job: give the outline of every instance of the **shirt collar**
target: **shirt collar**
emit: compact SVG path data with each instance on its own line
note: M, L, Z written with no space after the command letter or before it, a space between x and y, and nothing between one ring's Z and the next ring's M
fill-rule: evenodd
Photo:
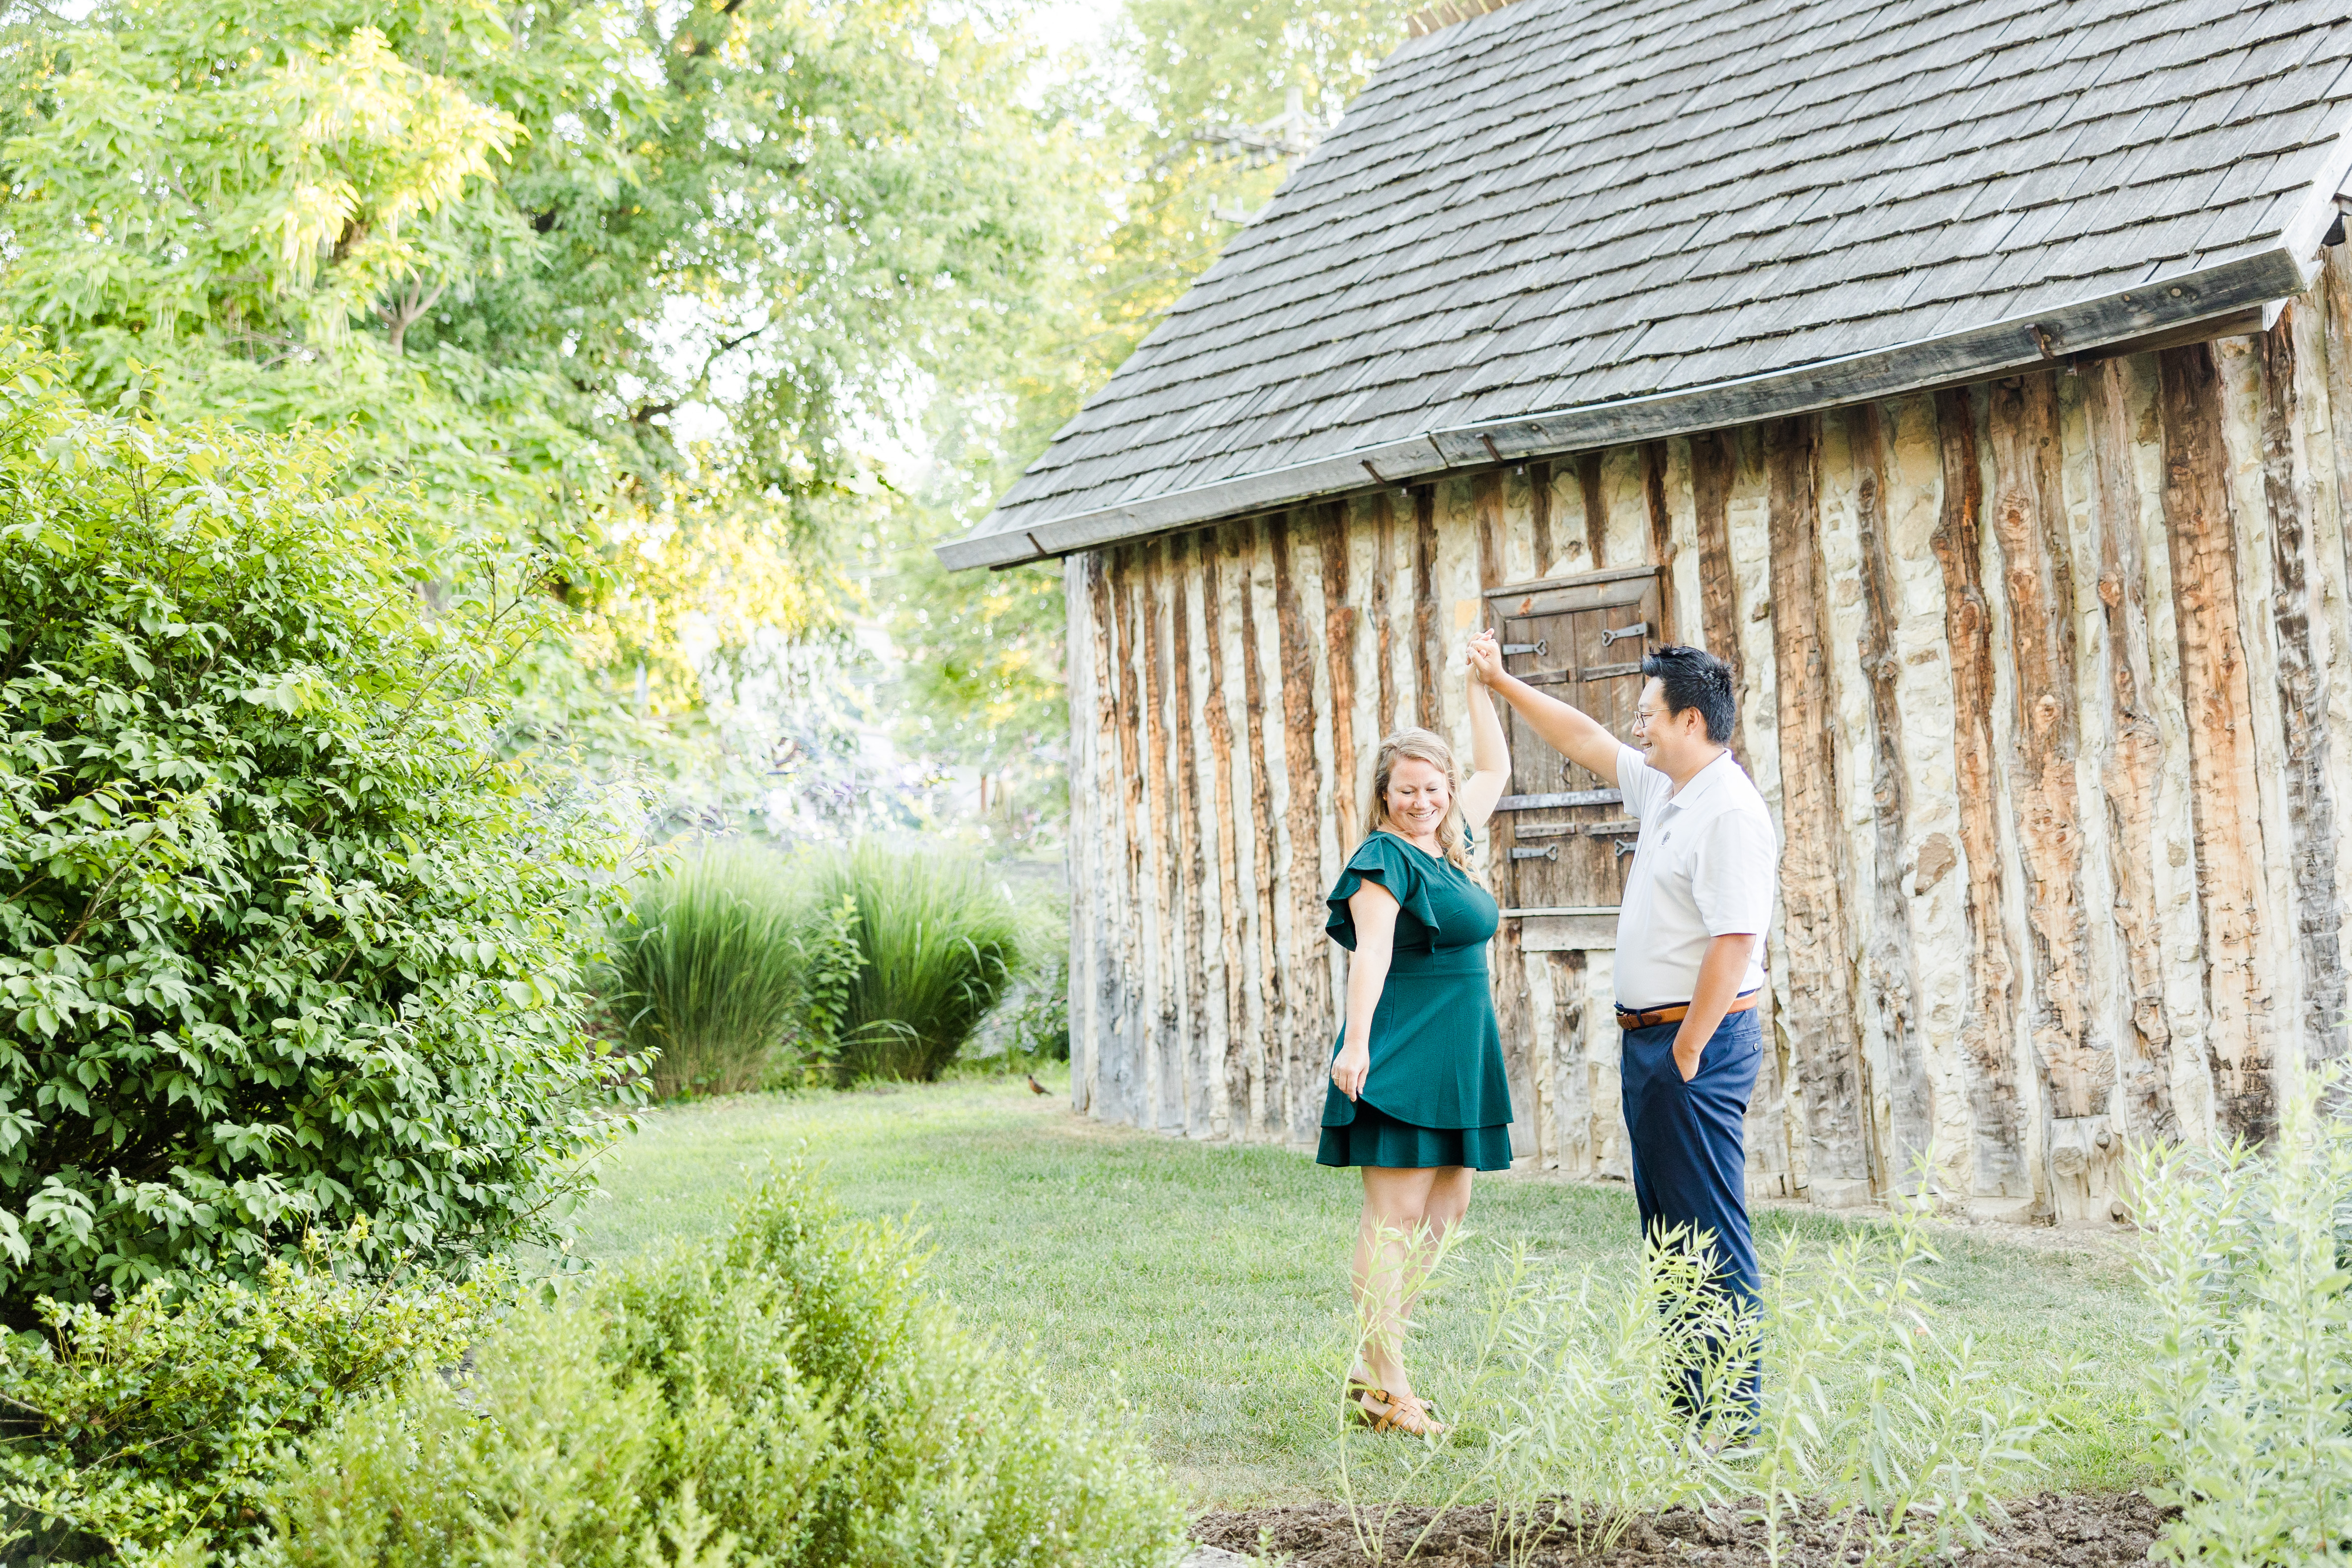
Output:
M1724 775L1725 770L1738 767L1727 749L1692 777L1688 784L1672 796L1668 804L1673 806L1686 807L1696 805Z

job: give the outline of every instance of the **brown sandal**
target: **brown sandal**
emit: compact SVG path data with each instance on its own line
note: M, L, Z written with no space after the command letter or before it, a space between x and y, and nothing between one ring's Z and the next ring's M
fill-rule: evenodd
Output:
M1433 1419L1426 1401L1413 1394L1397 1395L1368 1384L1350 1378L1345 1388L1349 1419L1354 1424L1365 1426L1376 1433L1401 1432L1420 1437L1442 1435L1447 1428ZM1375 1411L1370 1402L1377 1402L1387 1408Z

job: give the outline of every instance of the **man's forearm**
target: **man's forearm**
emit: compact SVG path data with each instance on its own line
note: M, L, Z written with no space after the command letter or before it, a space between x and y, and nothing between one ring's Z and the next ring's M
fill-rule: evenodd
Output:
M1613 735L1591 716L1505 672L1490 678L1490 685L1547 744L1579 764L1613 783L1618 742Z
M1705 1047L1727 1015L1753 952L1754 934L1731 934L1713 938L1699 968L1688 1010L1678 1029L1673 1049L1686 1079L1695 1075Z

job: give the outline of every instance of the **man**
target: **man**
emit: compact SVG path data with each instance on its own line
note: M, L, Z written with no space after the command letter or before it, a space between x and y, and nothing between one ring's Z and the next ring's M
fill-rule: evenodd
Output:
M1758 1075L1762 1046L1755 1005L1764 982L1759 955L1774 898L1778 843L1767 805L1727 746L1737 716L1731 672L1723 661L1698 648L1664 645L1645 657L1633 746L1624 745L1589 715L1507 674L1492 634L1475 638L1471 656L1486 681L1548 744L1621 792L1626 811L1641 823L1636 851L1621 905L1614 969L1616 1012L1622 1034L1621 1081L1637 1204L1645 1237L1654 1239L1682 1226L1691 1245L1711 1237L1713 1279L1744 1308L1756 1302L1759 1282L1745 1199L1744 1117ZM1753 1406L1753 1370L1742 1388Z

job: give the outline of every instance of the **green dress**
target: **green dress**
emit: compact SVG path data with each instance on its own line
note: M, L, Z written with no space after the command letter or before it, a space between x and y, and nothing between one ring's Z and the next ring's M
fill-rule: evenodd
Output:
M1328 898L1328 935L1352 952L1357 935L1348 900L1368 879L1383 886L1400 903L1391 965L1370 1029L1370 1073L1357 1100L1328 1087L1318 1159L1321 1164L1413 1168L1458 1165L1496 1171L1509 1168L1511 1106L1487 968L1487 944L1498 927L1498 909L1493 898L1460 868L1385 831L1375 831L1356 851Z

